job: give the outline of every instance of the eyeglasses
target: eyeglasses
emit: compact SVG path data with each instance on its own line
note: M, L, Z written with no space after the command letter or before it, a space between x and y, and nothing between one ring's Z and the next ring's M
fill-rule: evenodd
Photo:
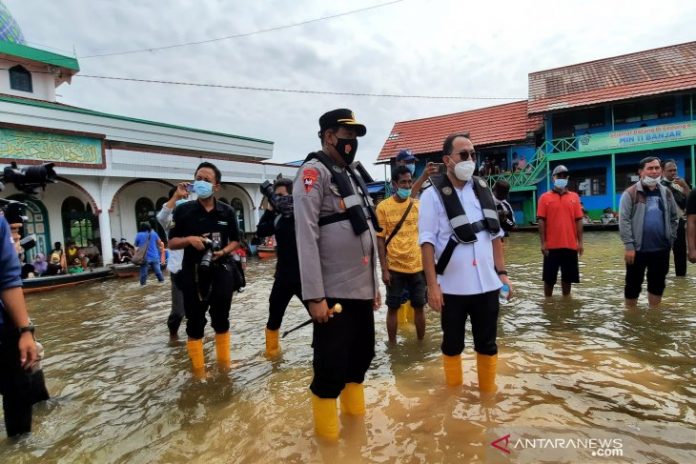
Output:
M462 161L465 161L470 159L474 160L477 156L477 152L474 150L463 150L459 152L458 153Z

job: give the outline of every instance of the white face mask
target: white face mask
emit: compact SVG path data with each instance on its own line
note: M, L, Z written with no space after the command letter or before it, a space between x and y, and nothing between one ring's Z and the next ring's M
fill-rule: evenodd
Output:
M646 176L642 178L642 182L644 186L649 187L653 187L657 185L660 179L658 178L654 178L647 176Z
M467 161L463 161L456 163L454 171L455 175L459 180L466 181L470 180L475 170L475 165L474 161L468 160Z

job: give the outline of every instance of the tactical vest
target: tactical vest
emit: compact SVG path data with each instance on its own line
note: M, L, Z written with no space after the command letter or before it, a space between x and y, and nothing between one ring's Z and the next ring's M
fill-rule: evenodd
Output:
M474 223L470 222L450 180L445 174L431 177L434 186L440 197L454 233L451 237L437 263L436 270L438 274L443 274L457 245L461 243L472 243L477 241L476 233L485 230L496 235L500 230L500 224L493 196L486 182L481 178L474 176L470 181L475 194L480 203L484 219Z
M372 223L375 230L382 231L379 226L371 197L369 196L367 187L363 179L351 165L345 166L345 169L339 166L327 155L321 151L310 153L305 160L305 163L313 159L320 161L332 174L332 182L336 184L347 211L320 218L319 222L319 226L324 226L333 223L345 220L349 220L353 230L356 235L360 235L369 228L363 205L367 208ZM349 177L346 171L349 171L358 184L359 188L359 193L355 192Z

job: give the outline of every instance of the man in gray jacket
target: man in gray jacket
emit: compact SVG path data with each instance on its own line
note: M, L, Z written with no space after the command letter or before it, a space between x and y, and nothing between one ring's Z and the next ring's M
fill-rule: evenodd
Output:
M659 157L646 157L640 161L639 170L640 180L623 192L620 203L619 220L620 236L625 247L626 276L625 281L625 303L627 308L635 308L647 268L647 278L648 300L650 308L656 308L661 301L665 286L665 279L669 269L670 250L676 238L678 219L677 206L670 190L659 183L662 170Z

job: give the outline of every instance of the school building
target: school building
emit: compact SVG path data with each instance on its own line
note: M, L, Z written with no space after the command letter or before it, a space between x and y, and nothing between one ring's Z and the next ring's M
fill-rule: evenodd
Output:
M417 173L430 161L441 162L442 141L452 132L468 132L478 152L478 160L491 185L501 178L511 183L511 201L519 225L535 222L537 197L551 188L551 172L556 165L565 164L570 171L569 188L577 192L592 219L598 219L605 208L610 207L616 212L622 191L637 180L638 161L649 154L676 161L679 175L692 184L695 177L696 122L694 117L696 86L696 41L532 73L528 77L528 100L441 116L398 122L394 126L378 157L377 162L392 165L400 149L411 149L418 160Z

